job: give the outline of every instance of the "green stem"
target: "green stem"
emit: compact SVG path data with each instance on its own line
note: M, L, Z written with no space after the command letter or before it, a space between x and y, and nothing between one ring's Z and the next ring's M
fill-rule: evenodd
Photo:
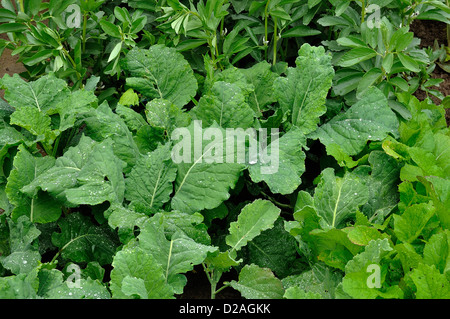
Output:
M81 76L77 70L77 66L75 62L71 56L70 55L68 51L63 47L62 49L65 55L69 60L72 65L72 66L76 72L76 73L78 80L81 79Z
M265 46L265 60L267 60L267 51L268 47L266 44L268 41L268 7L270 3L270 0L268 0L265 7L264 16L265 22L264 20L265 26L265 32L264 41L263 45Z
M361 24L365 21L366 9L365 4L365 0L361 0L362 7L361 18Z
M23 14L25 12L24 7L24 0L19 0L20 10Z
M206 275L211 287L210 291L211 295L211 299L215 299L217 282L216 283L213 279L213 275L209 273L211 272L210 271L205 264L206 263L202 263L202 265Z
M277 19L275 16L273 20L274 22L274 29L273 42L274 40L273 49L273 65L277 64L276 63L277 55L277 43L278 39L277 34Z
M87 20L87 15L86 11L83 15L83 25L82 42L82 52L84 53L86 49L86 38Z

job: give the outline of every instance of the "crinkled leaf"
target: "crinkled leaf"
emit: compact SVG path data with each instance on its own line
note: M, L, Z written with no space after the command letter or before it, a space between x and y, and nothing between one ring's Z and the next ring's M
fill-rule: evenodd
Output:
M62 232L53 232L52 239L52 243L60 249L60 253L62 258L70 260L74 262L84 262L97 261L102 265L111 263L117 244L117 239L115 235L107 225L98 226L93 223L90 218L79 213L73 213L61 219L57 222Z
M248 83L252 84L254 86L254 90L250 94L248 98L248 103L252 109L253 109L257 116L261 115L261 111L266 109L268 105L276 102L275 94L273 86L274 81L278 78L278 75L274 72L271 71L271 66L268 62L263 61L247 69L243 69L242 72L246 78Z
M319 117L325 113L327 109L325 105L326 98L331 86L334 75L334 70L331 63L331 56L325 53L324 47L313 47L308 44L304 44L299 51L299 55L296 61L296 68L288 68L287 73L287 77L275 79L274 86L275 94L280 105L284 112L290 112L291 116L290 121L293 125L299 127L305 135L314 131L319 123Z
M254 112L246 102L241 90L237 85L220 81L215 83L209 92L201 97L197 106L192 109L192 112L196 119L201 120L204 127L210 127L215 121L220 126L224 128L241 128L245 129L250 127L253 123L254 116Z
M57 105L61 102L64 101L69 93L69 90L65 81L57 78L52 74L44 76L35 81L28 82L21 79L19 75L15 74L11 77L6 74L1 80L0 84L5 90L5 99L17 110L23 108L35 108L40 112L46 112Z
M126 190L125 197L132 202L138 202L146 205L149 209L156 210L160 209L164 204L170 200L170 196L173 191L173 186L172 184L176 177L177 169L171 159L170 144L166 144L157 148L156 150L141 157L136 164L126 179Z
M6 193L11 204L15 206L11 216L16 219L20 216L25 215L29 217L32 222L46 223L57 220L61 214L61 206L50 198L47 194L40 192L26 194L22 192L22 188L32 182L42 174L52 167L55 162L54 158L48 156L44 157L35 157L25 149L24 145L20 145L18 149L19 151L14 159L14 168L11 172L6 185Z
M218 248L197 243L197 242L180 232L177 232L171 236L170 241L166 238L163 225L156 222L149 222L141 227L141 231L139 237L139 247L143 249L148 253L152 255L158 263L165 271L166 282L172 286L175 293L182 293L186 280L182 274L192 270L193 266L203 262L209 252L215 252Z
M40 253L39 253L36 240L41 233L31 221L25 216L20 216L16 222L9 220L8 225L9 223L10 236L9 240L10 244L10 254L7 256L0 256L0 261L3 266L8 269L14 274L27 273L37 266L40 261L41 257Z
M335 176L333 168L328 168L322 171L320 180L314 194L314 205L318 214L321 218L320 224L324 229L331 228L342 228L347 220L356 213L361 205L366 204L369 197L368 187L366 186L358 175L351 173L346 173L343 178Z
M115 155L128 165L123 169L125 173L129 172L134 165L140 154L139 150L128 127L122 118L111 110L107 103L102 103L96 110L85 116L84 121L86 125L86 135L99 142L109 138L113 141L112 147Z
M148 299L174 299L172 287L166 283L166 279L163 268L158 263L154 257L139 247L130 247L120 251L115 255L112 263L113 269L111 272L111 277L110 286L113 298L125 299L130 298L130 293L135 296L139 290L141 295L144 287ZM136 278L131 281L130 278ZM142 281L144 285L142 288Z
M126 82L128 87L132 88L146 96L152 99L157 98L165 99L170 101L181 108L190 101L191 97L195 96L197 89L197 81L189 64L184 58L176 49L163 46L163 45L152 45L149 50L134 48L127 54L123 63L123 67L132 77L127 78Z

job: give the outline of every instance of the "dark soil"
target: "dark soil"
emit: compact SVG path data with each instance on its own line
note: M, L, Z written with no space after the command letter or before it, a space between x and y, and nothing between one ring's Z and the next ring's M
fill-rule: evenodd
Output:
M450 45L447 41L447 37L446 24L438 21L416 20L411 25L411 31L414 32L415 36L421 39L421 43L420 45L422 48L433 47L437 40L439 47L442 45L448 46ZM431 76L432 78L445 79L438 87L432 87L432 88L440 91L444 96L448 96L450 92L450 75L437 65ZM420 100L424 100L427 96L426 92L419 89L414 95ZM450 109L446 109L446 117L448 125L450 126ZM441 101L432 95L431 98L435 104L439 105Z

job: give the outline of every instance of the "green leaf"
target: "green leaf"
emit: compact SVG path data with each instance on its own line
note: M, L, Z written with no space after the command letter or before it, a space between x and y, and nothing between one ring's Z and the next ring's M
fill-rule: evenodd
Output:
M120 251L115 255L112 263L113 269L111 272L111 277L110 286L113 298L124 299L130 298L130 294L135 295L140 292L139 297L142 293L144 287L147 298L152 299L173 299L173 291L170 285L167 284L163 269L152 255L138 247L130 246ZM136 278L131 281L130 278Z
M299 51L299 55L296 61L296 68L288 68L287 73L287 77L278 78L274 83L274 88L275 94L280 105L284 112L290 112L291 116L291 123L295 126L299 127L304 134L308 134L316 129L320 116L326 112L325 101L334 76L334 70L331 64L331 56L325 53L324 47L312 47L308 44L304 44Z
M251 179L256 183L263 181L268 185L272 193L290 194L296 190L301 183L301 176L305 170L305 160L306 156L302 150L306 143L305 137L299 128L294 128L277 140L271 142L263 152L267 152L267 157L271 159L270 167L263 159L264 157L260 154L259 158L262 159L254 164L250 163L249 170Z
M248 103L258 117L264 109L269 105L276 102L275 93L273 87L273 83L278 77L276 73L271 71L271 66L267 61L263 61L256 64L250 68L241 70L241 71L247 80L247 82L253 85L254 89L248 97Z
M124 106L131 106L138 105L139 103L139 97L137 93L135 93L133 89L129 89L124 93L123 93L119 101L120 104Z
M39 272L39 288L38 292L39 296L48 299L108 299L111 297L106 287L96 280L89 278L78 278L71 282L75 286L71 287L69 282L63 280L63 273L55 269L50 270L48 269L41 269Z
M126 82L128 86L138 91L149 98L159 98L168 100L174 104L181 108L186 104L196 95L197 87L197 81L189 64L180 53L173 48L169 48L162 45L154 45L148 50L134 48L127 54L123 62L123 67L132 77L127 78Z
M338 65L342 67L349 67L354 65L372 58L376 56L377 52L374 50L370 48L366 47L359 47L350 50L343 55L338 62Z
M435 213L435 208L430 201L430 203L424 203L413 205L409 207L400 215L394 215L394 230L396 235L400 241L407 243L411 243L417 238L421 235L422 231L429 220Z
M11 22L9 23L4 23L0 25L0 33L15 32L22 32L27 30L29 28L25 25L20 23Z
M240 292L243 297L247 299L279 299L283 298L284 292L282 282L274 276L271 270L267 268L261 268L253 264L251 265L245 265L240 272L238 282L234 281L230 282L232 287Z
M335 176L333 168L327 168L322 171L320 180L315 190L314 197L314 205L318 214L321 218L320 223L324 229L337 228L342 228L347 220L354 215L360 206L367 203L369 196L368 188L358 175L348 172L342 177Z
M439 233L433 235L428 241L425 245L423 252L423 260L425 264L432 266L434 265L440 272L444 274L450 270L450 233L448 229L443 232Z
M369 197L368 202L360 209L370 220L381 224L384 220L385 216L396 206L399 200L398 186L399 182L399 174L401 166L396 160L385 153L381 151L373 151L368 158L372 171L366 183L369 189Z
M205 209L213 209L229 198L229 190L235 187L244 165L234 161L226 163L223 159L223 154L217 157L211 153L225 149L227 138L224 130L214 125L216 134L221 132L220 136L214 136L212 143L203 136L198 135L199 125L194 122L187 128L180 131L181 142L176 143L172 151L172 160L181 151L189 156L185 159L177 159L176 162L178 171L175 183L175 192L171 202L171 207L175 210L188 213L193 213Z
M418 63L411 57L403 53L397 53L397 55L399 58L404 67L410 71L415 72L420 72L420 68Z
M384 287L384 278L382 277L381 270L383 259L392 249L387 239L378 239L370 242L362 253L355 256L345 267L345 277L343 278L342 285L344 292L350 295L351 297L361 299L375 299L376 297L393 298L403 298L403 292L398 286Z
M415 293L416 299L450 299L450 284L448 280L445 275L441 274L437 268L433 265L431 266L423 264L419 264L417 268L413 270L410 274L410 276L414 283L416 288L416 292Z
M261 267L265 267L271 269L279 278L283 278L296 272L302 267L298 260L297 245L296 241L284 228L284 218L278 218L275 223L273 228L264 231L250 242L247 247L242 249L245 264L255 264ZM283 246L283 250L279 248Z
M258 199L244 207L238 217L238 221L230 223L229 231L229 235L226 236L226 244L231 247L231 251L238 251L250 241L257 236L263 231L272 228L281 211L281 210L274 205L270 201Z
M44 76L35 81L27 82L20 78L18 74L14 74L12 78L6 74L0 81L1 86L5 89L5 98L9 103L13 107L17 110L23 108L33 107L42 112L46 112L65 100L69 92L69 90L65 81L57 78L52 74Z
M140 155L139 150L127 125L121 117L113 112L106 102L85 116L83 120L86 125L86 129L85 134L96 141L101 142L109 138L113 141L112 145L114 153L117 157L126 163L127 165L124 169L124 173L128 173L135 164Z
M176 177L177 168L171 160L170 143L157 148L156 150L140 158L126 179L126 191L125 196L133 205L133 202L146 205L150 210L159 210L164 204L170 200L170 196L173 191L173 186L172 184Z
M220 126L224 128L241 128L245 129L250 127L253 123L254 117L254 112L246 102L241 90L237 85L220 81L214 83L213 86L209 92L201 97L197 106L193 108L191 112L197 120L201 120L204 127L209 127L215 122Z
M113 256L116 250L117 242L115 235L107 225L98 226L93 223L90 218L79 213L73 213L58 221L61 232L54 232L52 235L52 243L61 250L59 252L63 259L70 260L77 263L82 262L98 261L102 265L109 264L112 262Z
M104 32L111 37L121 39L122 36L119 27L110 22L106 20L103 19L99 21L99 23Z
M160 99L153 99L151 102L147 103L145 113L147 121L152 127L164 130L168 136L176 127L185 127L190 125L191 119L190 115L179 108L168 100Z
M31 221L25 216L20 216L15 223L12 219L8 221L10 233L9 243L10 241L10 254L7 256L0 256L0 262L5 268L11 270L13 274L27 273L37 266L41 259L41 256L38 250L37 243L36 241L41 233Z
M37 271L35 268L34 270L14 276L0 277L0 299L33 299L37 298L36 290L38 289L39 284L39 280L37 276Z
M209 246L198 243L180 232L174 233L168 241L164 231L164 226L158 222L148 222L140 227L141 232L138 237L139 241L139 247L148 253L152 255L164 271L164 275L168 284L172 286L174 292L180 295L187 280L182 274L192 270L194 266L203 262L208 254L217 251L216 247Z
M316 131L308 136L311 138L319 138L322 144L327 145L327 152L332 155L338 158L338 152L328 148L334 145L337 149L350 156L359 154L364 148L369 140L374 141L382 140L390 134L394 136L398 136L398 120L395 114L388 105L387 100L383 93L378 88L370 88L364 95L361 100L356 103L346 112L335 117L327 123L323 125Z
M22 193L22 188L32 182L42 174L43 174L54 165L55 161L53 157L35 157L30 154L22 144L18 148L19 151L14 159L13 165L14 167L10 174L5 190L9 200L15 207L12 213L12 217L14 220L23 215L28 216L32 222L45 223L57 220L61 214L61 206L50 198L47 194L34 192L28 194Z

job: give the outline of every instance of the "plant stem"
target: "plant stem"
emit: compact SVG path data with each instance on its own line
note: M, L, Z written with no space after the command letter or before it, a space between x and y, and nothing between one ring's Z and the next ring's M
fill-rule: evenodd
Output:
M86 11L83 15L83 22L82 45L82 51L84 54L86 47L86 38L87 20L87 15Z
M265 60L267 60L267 51L268 47L266 44L268 41L268 7L270 3L270 0L267 0L266 6L265 7L264 16L265 22L264 20L265 26L265 32L264 41L263 45L265 46Z
M366 9L365 4L365 0L361 0L362 9L361 16L361 24L365 21Z
M274 40L273 49L273 60L272 64L274 65L276 64L277 54L277 43L278 39L277 34L277 19L275 16L273 20L274 24L274 29L273 42Z
M19 0L20 10L23 14L25 12L24 7L24 0Z

